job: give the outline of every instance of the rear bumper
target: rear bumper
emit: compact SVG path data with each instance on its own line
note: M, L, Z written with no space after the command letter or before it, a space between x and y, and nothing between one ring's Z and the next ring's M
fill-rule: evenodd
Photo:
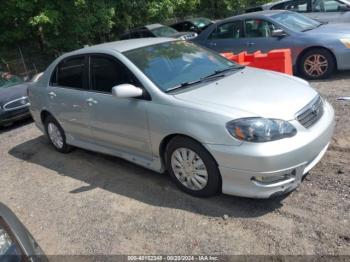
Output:
M293 125L298 129L298 133L295 137L266 143L244 143L240 146L206 145L206 146L218 163L222 179L222 192L226 194L256 198L268 198L274 195L286 193L292 191L301 183L303 176L321 160L327 149L333 134L335 124L334 117L334 112L330 104L325 103L325 111L323 116L315 125L308 129L305 128L296 121L292 121ZM255 179L257 177L272 178L284 175L286 178L267 183L262 183Z
M0 126L4 126L12 123L23 119L31 117L28 106L27 108L22 108L17 110L9 111L4 111L0 109Z

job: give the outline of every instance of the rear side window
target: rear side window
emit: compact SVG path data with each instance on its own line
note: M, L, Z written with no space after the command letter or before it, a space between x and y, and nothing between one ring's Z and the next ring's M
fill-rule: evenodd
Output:
M286 2L279 4L276 5L271 8L273 10L281 10L279 9L289 10L297 12L310 12L311 10L311 0L294 0L292 1Z
M84 83L85 61L85 57L76 57L74 58L66 59L58 65L53 74L51 78L51 84L57 86L67 87L71 88L82 89L84 88Z
M146 38L149 37L154 37L154 36L150 31L145 29L145 30L140 31L140 37Z
M118 62L114 59L109 57L101 56L91 56L90 65L91 63L91 77L92 89L99 92L107 93L111 93L112 87L122 84L132 84L138 86L139 84L135 77L132 74L122 63Z

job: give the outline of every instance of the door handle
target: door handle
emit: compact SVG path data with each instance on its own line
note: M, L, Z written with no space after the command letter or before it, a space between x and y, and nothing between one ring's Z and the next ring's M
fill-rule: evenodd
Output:
M214 42L210 42L209 45L212 46L216 46L218 44Z
M98 104L98 101L97 101L92 98L89 98L85 101L90 105L88 106L92 106L94 104Z
M57 96L56 93L55 93L52 91L47 94L52 98L53 98Z
M247 42L246 45L249 46L254 46L256 44L253 42Z

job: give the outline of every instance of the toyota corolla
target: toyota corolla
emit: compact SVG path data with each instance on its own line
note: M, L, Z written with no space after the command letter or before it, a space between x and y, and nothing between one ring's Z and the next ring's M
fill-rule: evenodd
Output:
M46 134L53 147L60 152L69 153L74 146L119 157L158 172L167 171L178 186L189 194L205 197L221 192L228 194L257 198L266 198L292 191L301 183L302 179L320 160L326 151L334 130L334 112L330 104L304 80L283 74L240 66L213 52L188 42L164 38L148 38L107 43L78 50L61 56L51 64L37 84L29 88L30 109L37 126Z

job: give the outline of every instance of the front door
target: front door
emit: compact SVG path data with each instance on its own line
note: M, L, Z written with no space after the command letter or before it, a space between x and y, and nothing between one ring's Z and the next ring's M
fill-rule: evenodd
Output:
M58 121L66 133L68 142L75 140L80 140L88 142L91 140L91 134L89 126L90 119L86 99L88 85L87 80L87 58L84 56L75 56L64 60L56 67L51 78L50 84L47 89L47 95L50 102L49 105L49 110Z
M291 37L287 35L282 37L272 37L272 31L278 28L272 23L268 21L261 19L249 19L245 21L245 42L246 48L249 53L254 53L252 52L260 51L264 53L277 49L292 48L293 44L290 38Z
M147 107L150 102L146 99L126 99L118 98L112 95L112 87L122 84L132 84L140 88L141 85L130 71L119 61L113 57L105 55L90 55L90 81L91 89L87 96L89 103L89 110L91 118L91 126L92 134L97 145L108 149L137 155L141 157L150 157L150 143L148 130Z

